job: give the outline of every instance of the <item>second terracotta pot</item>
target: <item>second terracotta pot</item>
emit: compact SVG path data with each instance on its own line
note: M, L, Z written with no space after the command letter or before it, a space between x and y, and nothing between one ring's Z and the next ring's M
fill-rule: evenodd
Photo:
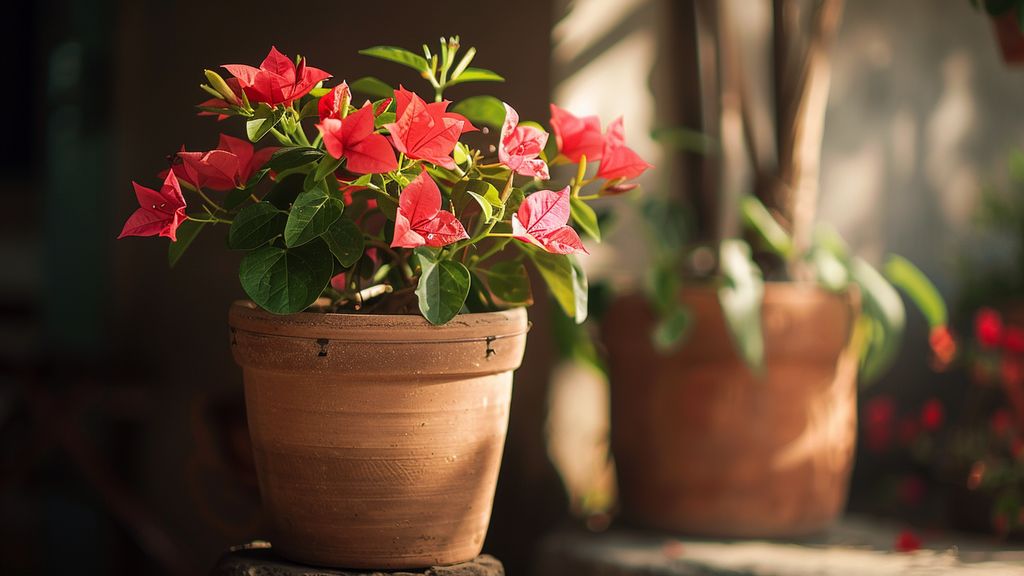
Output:
M527 328L526 310L460 315L443 327L432 326L419 316L358 315L305 313L286 316L271 315L248 303L236 303L229 312L233 354L243 369L248 420L264 509L271 521L274 551L301 563L347 568L402 569L469 561L480 553L487 530L508 421L513 373L523 358Z
M688 288L681 295L696 321L688 342L675 354L661 355L649 344L654 317L644 297L621 298L610 310L604 326L612 384L612 445L617 467L622 513L627 519L644 526L691 534L725 537L783 537L805 535L826 528L844 509L853 459L856 430L856 353L848 343L858 309L855 297L835 295L811 286L768 284L764 300L763 317L767 369L763 378L756 377L736 354L715 291L709 287Z

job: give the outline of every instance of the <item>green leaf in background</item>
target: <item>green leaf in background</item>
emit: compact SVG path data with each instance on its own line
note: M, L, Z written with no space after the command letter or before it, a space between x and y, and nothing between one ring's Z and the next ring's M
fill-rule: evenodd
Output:
M893 254L888 257L884 267L885 276L893 285L902 290L921 311L928 323L930 328L945 326L948 322L948 311L944 300L938 290L925 274L907 259L901 256Z
M315 180L324 180L329 175L334 173L341 164L341 159L337 159L327 154L325 154L318 164L315 172L313 176Z
M365 246L365 242L362 232L354 221L346 217L341 217L321 236L330 250L344 268L350 267L362 256Z
M552 254L535 247L521 243L515 243L519 248L524 251L541 274L551 293L567 316L574 319L577 324L583 323L587 317L588 283L585 275L575 258L570 255L562 255Z
M276 107L272 108L268 105L264 103L260 103L257 107L252 117L246 121L246 132L248 137L251 142L257 142L261 139L273 128L280 122L283 114L283 110Z
M817 280L824 289L836 293L844 291L849 287L850 274L846 264L837 257L832 251L819 247L814 247L811 252L811 261L813 262Z
M869 382L877 378L892 364L899 350L905 326L905 310L903 302L895 288L876 270L865 261L859 258L854 258L850 269L853 280L861 289L863 308L863 320L858 328L864 331L861 353L861 374L864 381Z
M685 341L692 328L692 312L681 304L673 307L657 321L652 337L652 342L657 350L664 353L678 349Z
M362 77L349 84L351 91L370 96L374 98L384 98L393 97L394 93L394 89L389 85L378 78L368 76Z
M581 229L585 233L596 241L601 242L600 231L597 216L593 209L584 201L576 197L570 198L571 218Z
M717 293L725 319L740 355L754 373L761 375L764 369L764 341L761 320L764 286L760 270L752 260L749 246L741 240L726 240L721 243L720 252L720 269L723 276L723 282Z
M376 46L358 51L360 54L390 61L406 66L420 72L426 72L430 69L428 62L421 56L407 50L401 48L390 46Z
M745 196L741 201L741 210L745 224L758 235L773 252L784 258L789 258L792 252L792 241L790 237L766 208L759 199L753 196Z
M334 270L334 259L324 243L318 239L300 247L287 249L271 246L266 246L256 249L245 256L240 265L239 278L245 292L256 304L272 313L287 314L300 312L314 302L329 282Z
M533 303L529 278L525 267L521 262L513 261L501 261L483 271L487 279L487 283L493 296L500 300L502 304L512 307L519 306L528 306Z
M437 260L434 251L417 248L415 252L418 256L421 268L421 274L416 290L421 313L431 324L438 325L445 324L457 315L462 308L468 295L471 282L470 273L461 263L449 260Z
M192 220L186 220L179 225L176 235L177 241L169 243L168 252L168 261L169 267L174 267L188 248L204 227L206 223Z
M456 78L447 82L447 86L451 86L467 82L478 82L483 81L500 82L504 82L504 78L495 72L480 68L468 67Z
M310 147L289 147L276 150L265 166L278 173L296 168L318 161L325 155L323 151L319 149Z
M285 246L292 247L300 246L320 236L341 216L344 208L342 201L327 194L325 187L317 185L303 192L297 197L290 210L284 231Z
M717 141L699 131L681 127L662 127L652 130L651 135L652 139L660 142L682 151L704 155L716 153L718 148Z
M499 131L503 124L506 112L502 101L493 96L473 96L460 101L453 106L450 111L463 115L476 126L487 126Z
M232 249L254 249L264 245L283 232L287 216L285 212L268 202L260 202L245 207L235 216L228 233L228 246Z

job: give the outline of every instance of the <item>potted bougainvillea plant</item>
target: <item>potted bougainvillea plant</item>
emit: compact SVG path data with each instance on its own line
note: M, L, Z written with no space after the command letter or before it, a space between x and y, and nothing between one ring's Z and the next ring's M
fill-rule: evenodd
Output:
M230 249L246 251L238 274L249 301L234 303L229 314L233 355L243 369L250 431L264 507L272 524L274 549L291 559L312 564L356 568L396 569L466 561L479 554L486 532L507 424L513 372L521 363L528 326L524 307L533 302L525 264L534 266L564 311L580 323L586 316L587 282L574 256L588 252L574 226L596 239L599 225L588 201L632 189L630 181L650 167L624 143L621 119L602 132L595 117L580 118L551 105L553 138L538 124L521 120L514 108L491 96L475 96L453 103L444 99L446 89L463 83L504 80L495 72L471 66L476 50L460 51L458 37L443 39L437 53L424 46L422 54L380 45L360 53L413 68L430 84L430 98L370 77L326 87L333 75L273 49L259 67L225 64L226 76L207 69L200 114L242 122L245 138L222 134L215 150L177 152L158 190L134 184L139 205L120 236L168 236L172 265L198 234L220 228ZM575 163L568 186L550 186L549 166Z

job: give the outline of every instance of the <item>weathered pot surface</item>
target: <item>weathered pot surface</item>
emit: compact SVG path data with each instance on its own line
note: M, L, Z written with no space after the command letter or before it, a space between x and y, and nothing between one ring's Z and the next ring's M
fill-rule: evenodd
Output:
M432 326L419 316L302 313L275 317L245 301L233 304L229 317L234 358L243 367L248 418L264 508L272 521L274 549L289 559L309 564L351 568L398 569L465 562L479 555L487 529L509 415L513 371L521 364L528 327L525 310L460 315L443 327Z
M848 343L859 306L856 294L836 295L811 286L769 283L764 299L763 316L767 370L761 379L753 374L737 355L713 288L699 286L685 289L681 297L694 315L695 325L687 343L676 353L664 355L655 351L649 341L654 317L644 297L625 297L613 305L604 324L612 383L612 437L624 517L638 524L678 532L723 537L780 537L804 535L826 528L844 509L853 459L856 430L856 384L857 354Z

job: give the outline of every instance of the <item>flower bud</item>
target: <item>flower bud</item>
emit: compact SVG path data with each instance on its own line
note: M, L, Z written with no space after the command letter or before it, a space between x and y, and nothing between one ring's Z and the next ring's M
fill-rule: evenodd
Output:
M227 102L234 105L240 105L241 103L238 97L221 76L214 71L206 69L204 73L211 87Z

